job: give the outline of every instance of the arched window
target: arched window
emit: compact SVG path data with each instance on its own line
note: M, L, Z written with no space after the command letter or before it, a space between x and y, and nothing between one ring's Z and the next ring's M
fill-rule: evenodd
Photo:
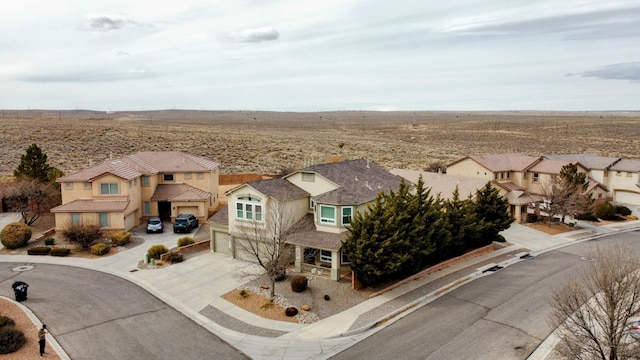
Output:
M263 222L263 206L260 198L253 196L243 196L239 197L236 203L236 215L237 219L252 220Z

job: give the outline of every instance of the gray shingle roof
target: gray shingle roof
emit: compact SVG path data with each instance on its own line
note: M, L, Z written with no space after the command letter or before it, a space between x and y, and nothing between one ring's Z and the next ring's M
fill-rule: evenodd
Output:
M311 195L309 193L298 187L287 180L280 178L259 180L246 183L246 185L250 186L266 196L269 196L279 201L287 201Z
M594 169L597 170L602 170L606 169L616 163L621 158L613 157L607 157L599 156L595 154L553 154L551 155L545 155L545 157L549 159L564 160L573 163L579 163L586 167L590 170Z
M375 200L378 194L382 191L397 190L402 180L402 177L392 174L368 160L360 159L326 164L313 165L300 170L297 172L311 172L316 173L333 182L340 186L340 187L332 191L327 192L314 197L314 201L331 204L359 204Z
M470 195L475 196L476 192L487 184L488 180L473 177L461 176L430 172L402 169L391 169L391 173L401 176L412 183L417 183L421 174L426 187L431 189L430 194L434 196L440 194L442 199L451 199L457 185L459 192L460 199L465 199Z
M212 216L207 220L207 222L224 225L229 225L229 221L228 205L225 205Z
M610 169L614 171L638 172L640 172L640 160L630 159L621 159L621 160L611 167Z
M459 160L453 163L454 164L467 158L471 159L493 172L516 171L522 171L534 164L541 158L520 153L507 153L505 154L492 154L470 155Z
M343 242L346 238L348 232L336 233L329 233L315 230L314 220L312 214L308 214L295 224L294 224L291 230L293 232L287 236L286 242L290 244L301 245L306 247L334 251L338 251L341 247Z

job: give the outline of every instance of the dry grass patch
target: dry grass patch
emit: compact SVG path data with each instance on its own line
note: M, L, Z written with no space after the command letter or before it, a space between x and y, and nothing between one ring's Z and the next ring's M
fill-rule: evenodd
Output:
M572 227L563 223L555 223L551 223L550 225L546 223L537 223L527 224L527 226L539 231L544 232L551 235L556 235L561 233L568 232L580 229L579 227Z
M297 323L297 318L286 316L284 308L271 302L266 298L259 294L246 290L246 296L241 296L241 290L236 289L223 295L222 298L245 310L267 319L281 321Z

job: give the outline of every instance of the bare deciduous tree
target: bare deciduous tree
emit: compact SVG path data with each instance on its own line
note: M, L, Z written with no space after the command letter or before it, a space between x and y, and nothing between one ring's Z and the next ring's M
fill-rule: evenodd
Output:
M638 359L640 352L640 342L628 335L627 331L630 318L640 313L640 263L637 256L620 244L607 249L597 248L590 256L594 261L586 266L578 277L572 279L564 286L555 290L551 299L552 313L549 320L550 325L557 329L560 340L556 350L562 357L570 359Z
M289 207L270 197L266 201L266 210L261 219L254 213L250 222L240 228L241 238L237 243L237 247L248 255L249 259L263 269L271 281L270 292L270 301L275 297L275 282L285 275L287 265L292 261L294 252L292 247L285 243L293 230L293 226L298 219L293 212L293 207Z
M42 182L37 180L24 177L19 179L14 184L3 186L0 190L0 197L5 197L9 207L14 211L20 212L22 216L22 220L26 225L31 225L40 218L40 216L61 203L60 190L56 183Z

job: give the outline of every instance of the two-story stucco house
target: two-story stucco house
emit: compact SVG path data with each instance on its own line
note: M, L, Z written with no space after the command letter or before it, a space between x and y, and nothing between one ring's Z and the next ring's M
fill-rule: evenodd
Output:
M61 183L62 204L50 211L55 214L56 231L61 231L70 224L99 224L105 232L128 230L140 224L145 219L152 216L159 216L164 219L170 220L182 213L192 213L204 222L210 212L218 206L218 188L219 166L218 162L175 151L162 151L160 152L140 152L120 158L106 161L98 165L58 178L57 182Z
M347 226L356 212L363 212L367 210L367 204L375 200L379 193L397 190L403 179L366 160L353 160L341 162L313 165L294 172L279 179L272 179L249 182L227 191L228 206L209 219L212 250L240 258L249 259L246 254L241 254L239 242L246 241L246 230L257 225L267 228L277 215L277 209L286 209L290 233L287 237L287 245L295 247L295 270L299 272L313 272L337 280L349 273L349 265L340 250L347 233Z

